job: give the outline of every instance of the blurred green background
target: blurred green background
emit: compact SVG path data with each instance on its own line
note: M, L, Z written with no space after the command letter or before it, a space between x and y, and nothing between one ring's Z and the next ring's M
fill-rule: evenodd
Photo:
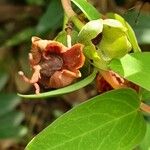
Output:
M28 52L30 51L31 41L31 37L34 35L47 39L52 39L60 32L63 25L63 19L64 15L60 0L0 0L0 150L22 150L32 138L50 123L73 106L83 101L96 94L96 92L92 85L70 94L64 96L47 99L41 101L39 100L24 100L17 96L16 92L23 93L33 93L34 89L19 78L17 72L22 69L29 77L32 74L29 68L28 57ZM133 28L135 32L142 51L150 51L150 3L142 1L134 0L90 0L89 2L95 6L98 10L104 14L111 11L116 12L124 16ZM81 12L77 10L79 16L83 16Z

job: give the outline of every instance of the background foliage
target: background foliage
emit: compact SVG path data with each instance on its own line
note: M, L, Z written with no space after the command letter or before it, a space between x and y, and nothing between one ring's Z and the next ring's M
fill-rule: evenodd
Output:
M53 39L61 29L63 25L63 11L61 5L60 0L21 0L23 1L15 0L2 0L0 3L0 74L0 140L1 138L0 149L7 149L12 148L20 150L24 148L34 135L38 133L51 122L75 105L80 103L98 93L94 89L94 85L92 84L85 88L64 96L52 98L48 98L52 100L43 99L46 101L35 101L21 100L16 94L17 92L24 93L30 91L33 93L34 89L27 84L26 84L18 77L17 72L22 69L26 74L30 75L29 65L27 59L30 48L31 40L30 40L33 35L41 36L42 38ZM91 0L90 2L102 13L113 11L123 15L132 26L137 36L138 41L143 51L149 51L150 45L150 21L150 3L145 3L141 9L140 15L139 12L141 4L142 6L142 1L131 0L113 1L107 0L102 2L97 0ZM149 129L148 130L145 139L137 149L144 150L148 150L149 144L148 140L149 138ZM145 98L149 103L149 97L145 90L143 91ZM77 11L82 20L82 13L74 6ZM147 117L148 127L149 128L149 117Z

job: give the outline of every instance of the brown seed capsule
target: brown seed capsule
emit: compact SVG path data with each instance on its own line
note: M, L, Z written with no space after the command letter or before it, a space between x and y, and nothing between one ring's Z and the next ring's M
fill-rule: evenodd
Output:
M37 37L33 37L32 40L32 47L30 55L29 53L29 58L31 66L34 71L32 76L30 80L22 73L24 72L19 72L19 73L23 78L25 81L35 86L36 91L37 95L40 91L40 88L38 84L39 83L45 87L46 88L58 88L66 86L70 84L77 78L81 77L81 74L79 70L84 64L85 58L82 51L84 45L80 44L76 44L69 48L58 42L54 41L47 40L43 40Z

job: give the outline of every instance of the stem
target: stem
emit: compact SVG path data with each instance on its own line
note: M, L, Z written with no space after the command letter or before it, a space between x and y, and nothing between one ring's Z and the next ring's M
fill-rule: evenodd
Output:
M124 82L123 81L124 79L120 77L121 81L122 80L121 84L117 81L116 77L114 77L110 71L102 71L100 72L104 79L115 89L124 88L122 87L127 87L127 85L123 84ZM142 102L141 101L140 108L141 110L145 112L150 114L150 106Z
M102 71L104 70L100 71L101 74L106 81L115 89L123 88L124 87L128 87L124 84L122 83L124 83L124 79L120 77L119 76L121 83L117 80L116 76L113 76L111 71Z
M61 0L62 5L65 12L69 18L76 15L76 14L73 10L71 6L71 1L69 0Z
M65 29L67 33L67 47L70 48L72 47L71 41L72 27L72 23L68 21L66 29Z
M150 106L142 102L141 101L140 108L141 110L147 113L150 113Z
M72 47L71 40L71 35L67 34L67 47L70 48Z
M71 6L71 1L69 0L61 0L62 5L65 12L69 19L70 20L72 21L79 30L81 30L81 28L85 25L78 19L77 15L73 10Z
M75 25L79 31L81 30L84 25L78 18L77 15L75 16L70 17L70 21L71 19L72 21Z
M64 14L63 23L63 30L67 29L66 28L66 25L68 22L69 21L67 16L68 15Z

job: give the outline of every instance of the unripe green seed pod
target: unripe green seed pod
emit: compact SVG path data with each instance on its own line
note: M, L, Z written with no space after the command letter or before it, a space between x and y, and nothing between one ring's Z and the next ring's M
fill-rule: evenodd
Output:
M132 48L132 47L128 39L127 38L126 33L120 28L116 28L111 26L105 25L104 26L102 34L102 39L100 43L98 45L99 50L101 51L106 58L110 59L114 58L118 58L122 57L129 52Z

